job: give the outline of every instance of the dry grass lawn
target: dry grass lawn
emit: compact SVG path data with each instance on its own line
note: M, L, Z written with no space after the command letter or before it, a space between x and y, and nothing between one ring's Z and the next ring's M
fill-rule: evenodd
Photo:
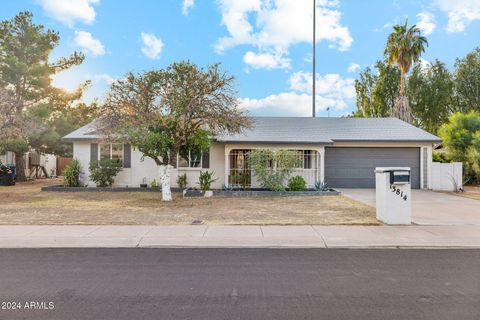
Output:
M374 208L342 196L323 196L259 198L233 198L185 199L179 194L174 194L174 202L162 202L160 193L142 192L78 192L72 193L40 192L41 186L47 184L59 184L58 180L41 180L34 182L20 183L13 187L0 187L0 224L87 224L144 225L190 225L195 219L207 224L242 225L258 224L263 225L274 224L278 225L323 224L378 224Z
M480 200L480 186L464 186L464 192L454 193L456 195L473 199Z

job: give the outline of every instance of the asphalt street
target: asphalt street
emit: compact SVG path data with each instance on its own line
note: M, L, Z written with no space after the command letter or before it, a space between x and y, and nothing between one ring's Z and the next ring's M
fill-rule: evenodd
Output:
M0 249L0 319L129 319L253 319L257 320L282 319L363 319L368 320L383 319L430 319L441 320L480 319L480 250L414 250L278 249L133 249Z

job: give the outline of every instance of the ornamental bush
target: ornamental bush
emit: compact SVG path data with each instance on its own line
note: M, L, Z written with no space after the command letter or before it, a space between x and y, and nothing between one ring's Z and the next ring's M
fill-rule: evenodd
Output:
M213 170L212 172L208 171L201 171L200 174L199 179L199 183L200 189L204 192L210 190L211 184L217 180L213 178L215 174L215 173Z
M63 172L63 183L65 186L72 187L81 187L82 183L80 177L83 172L82 171L82 167L79 160L77 159L73 159L65 168Z
M443 144L447 151L447 158L454 161L464 162L464 183L480 183L480 112L472 111L468 113L454 113L449 117L449 121L440 128L439 135L443 139Z
M90 173L90 179L95 182L97 187L111 187L114 182L114 178L122 169L122 164L120 161L111 159L103 159L105 160L95 161L91 162L89 167Z
M291 191L305 191L307 186L307 184L305 180L302 176L295 176L291 178L290 178L288 182L288 190Z
M180 189L185 189L188 183L187 178L187 174L185 173L183 174L178 176L177 180L177 184Z
M272 191L285 191L285 183L291 174L295 167L301 166L301 160L294 151L285 150L258 149L250 151L248 158L249 164L252 169L254 174L260 183L262 187Z

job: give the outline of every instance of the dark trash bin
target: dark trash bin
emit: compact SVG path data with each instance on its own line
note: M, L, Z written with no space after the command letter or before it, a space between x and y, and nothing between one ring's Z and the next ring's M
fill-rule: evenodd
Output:
M16 175L17 177L16 170L16 166L13 164L7 164L6 167L10 169L12 172L14 180L16 180Z
M0 186L11 186L15 185L15 181L14 170L13 170L9 167L6 166L2 164L0 164ZM14 169L16 168L13 165Z

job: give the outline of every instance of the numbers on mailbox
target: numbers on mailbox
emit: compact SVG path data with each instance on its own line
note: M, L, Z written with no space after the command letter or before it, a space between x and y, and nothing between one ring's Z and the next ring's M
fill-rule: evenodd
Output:
M395 193L398 196L405 201L407 201L407 195L403 193L404 192L400 190L400 189L393 185L390 185L390 188L394 194Z

